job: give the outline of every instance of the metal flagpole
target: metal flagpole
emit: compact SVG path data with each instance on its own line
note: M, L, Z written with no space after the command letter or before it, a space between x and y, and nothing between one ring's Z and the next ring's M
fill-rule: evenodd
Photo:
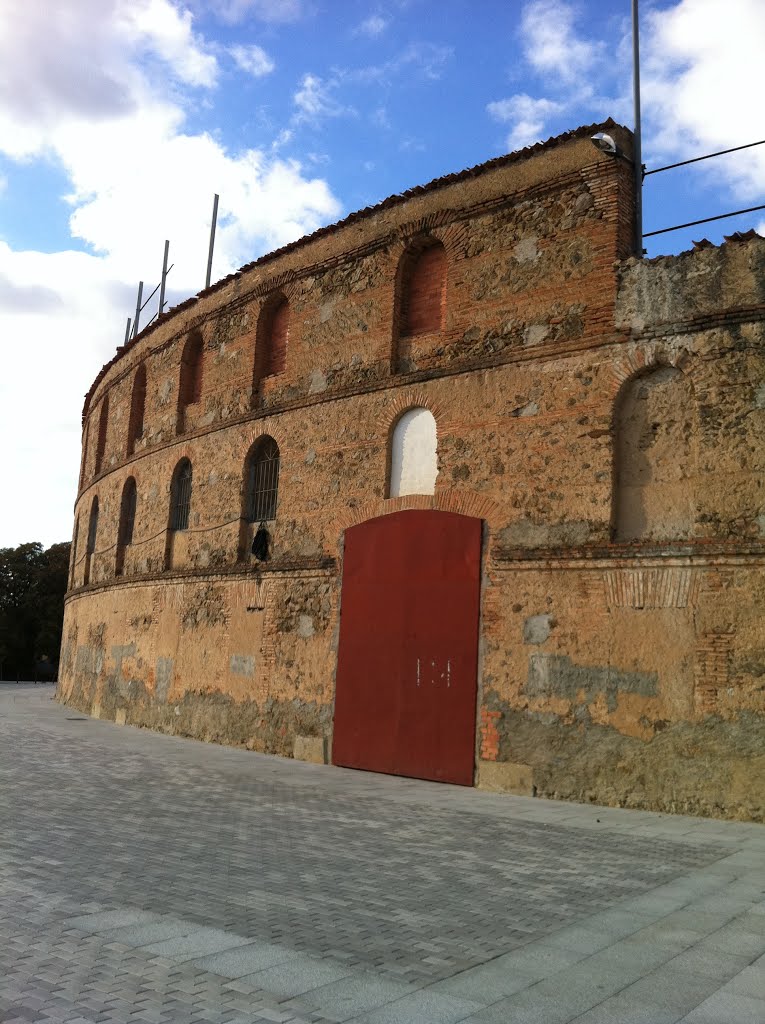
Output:
M210 237L208 258L206 279L205 288L209 288L210 286L214 245L216 229L219 195L215 193L214 198Z
M140 313L142 309L141 303L143 290L143 281L140 281L139 283L133 329L133 337L137 337Z
M169 240L165 240L164 247L163 265L162 272L160 292L157 317L161 317L164 309L165 284L168 271L167 267L169 248Z
M642 193L643 175L641 140L640 76L639 65L639 23L638 0L632 0L633 78L634 126L634 186L636 249L637 257L643 257Z

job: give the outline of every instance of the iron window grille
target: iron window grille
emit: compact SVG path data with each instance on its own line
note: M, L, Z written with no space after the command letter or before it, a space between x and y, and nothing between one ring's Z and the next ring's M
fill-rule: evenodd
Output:
M186 530L189 523L192 489L192 467L190 461L186 460L177 470L174 483L171 522L171 529L175 531Z
M275 519L278 496L278 488L280 457L278 445L273 438L267 437L258 443L249 460L248 475L248 485L247 520L252 523L269 521Z

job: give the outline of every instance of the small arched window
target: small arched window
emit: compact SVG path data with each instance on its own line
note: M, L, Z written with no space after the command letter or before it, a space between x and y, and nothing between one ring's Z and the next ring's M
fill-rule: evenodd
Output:
M134 374L128 430L127 455L133 454L136 444L141 438L143 434L144 418L147 382L145 365L141 364Z
M390 459L390 474L388 494L391 498L409 494L434 494L436 478L438 473L437 456L437 429L435 419L430 411L424 408L413 408L404 413L396 423L391 436Z
M290 317L289 302L283 295L276 295L266 303L260 315L256 336L256 345L254 371L253 394L257 395L261 379L282 373L285 369Z
M688 379L682 371L670 366L658 367L627 382L616 404L614 418L614 465L613 532L615 541L658 540L682 540L692 536L695 520L694 486L695 482L697 430L693 393Z
M410 248L403 257L399 280L400 303L398 322L400 336L405 337L442 331L446 301L446 280L447 262L445 249L441 241L429 241Z
M125 547L132 545L137 505L137 491L135 479L131 476L126 482L123 488L118 529L116 561L116 574L121 576L124 565Z
M101 404L95 462L95 475L101 471L105 449L108 423L109 403L109 398L108 393L103 396Z
M178 463L174 472L171 488L171 501L170 530L179 531L188 529L192 495L192 467L189 459L185 458Z
M246 463L246 478L244 518L251 523L258 523L275 519L278 497L278 488L280 464L280 455L278 445L272 437L265 435L257 440L250 451Z
M203 372L203 340L201 334L195 331L187 340L182 355L179 386L178 403L177 428L178 432L182 432L185 427L185 412L187 407L201 401Z
M84 584L88 584L90 580L92 556L95 552L98 526L99 506L98 496L95 496L92 501L88 528L84 574Z

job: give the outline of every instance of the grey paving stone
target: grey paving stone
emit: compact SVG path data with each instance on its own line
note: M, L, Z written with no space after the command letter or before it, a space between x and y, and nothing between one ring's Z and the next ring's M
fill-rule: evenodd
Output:
M350 976L355 972L343 964L307 956L296 955L292 958L239 978L244 984L267 991L281 998L293 998L314 989Z
M100 933L104 939L115 941L129 947L135 947L152 944L159 941L186 935L198 930L199 926L192 923L168 920L159 920L146 924L137 924L111 929Z
M743 995L758 999L765 999L765 955L731 978L729 982L720 989L721 994L731 993Z
M743 929L734 922L712 933L699 942L699 948L715 950L724 953L735 955L748 956L751 960L765 953L765 935L755 934Z
M676 970L671 964L649 973L625 989L623 994L635 1003L656 1004L688 1013L719 988L720 983L718 978Z
M684 1012L669 1007L652 1004L641 1001L637 1003L622 993L609 998L575 1018L577 1024L676 1024Z
M539 982L539 975L504 966L496 966L494 962L472 968L429 986L432 991L489 1005Z
M144 953L166 956L179 961L193 960L211 954L245 945L252 941L239 935L214 928L199 928L189 933L146 945L142 947Z
M686 1016L682 1018L683 1024L761 1024L765 1019L765 1001L738 994L717 992L699 1005Z
M483 1006L479 1003L436 993L428 989L419 991L390 1002L376 1010L357 1018L358 1024L456 1024Z
M292 960L302 960L301 955L292 950L261 942L242 944L237 948L230 948L225 951L194 960L194 967L230 978L240 978L266 968Z
M66 922L68 926L83 931L95 933L136 924L147 924L158 920L158 915L146 911L135 909L120 909L106 911L69 918Z
M325 1023L335 1017L316 998L368 1016L417 1008L482 1004L504 1024L530 1018L551 1021L585 1004L653 964L652 942L670 959L665 967L729 987L728 996L746 999L756 976L747 971L765 927L765 830L752 826L494 795L454 787L311 765L91 721L76 733L57 704L22 698L9 707L0 686L0 865L0 1016L92 1019L95 1023L250 1024L270 1018ZM698 933L703 942L671 956ZM236 961L239 983L224 973ZM600 947L617 950L599 962ZM273 967L263 951L276 948Z
M315 989L303 996L301 1001L329 1018L342 1022L361 1015L411 993L411 986L376 976L368 971Z

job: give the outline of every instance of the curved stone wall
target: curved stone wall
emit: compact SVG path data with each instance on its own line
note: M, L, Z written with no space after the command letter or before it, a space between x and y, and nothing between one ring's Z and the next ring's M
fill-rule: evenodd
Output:
M737 279L728 263L747 262L751 280L726 304L723 288L711 303L681 302L696 275L684 259L631 263L630 164L595 152L584 129L534 150L504 158L386 202L263 259L163 317L107 365L87 397L59 697L96 716L323 762L329 757L341 594L343 529L355 522L408 507L444 508L485 520L477 763L479 785L583 799L757 817L763 809L736 779L752 767L763 710L758 678L765 644L751 613L753 593L763 593L762 557L765 516L761 404L755 384L762 369L762 243L748 239L689 256L723 279ZM618 544L618 480L635 487L641 472L617 466L615 453L651 448L651 422L630 411L646 435L619 441L624 386L655 364L683 375L694 403L693 470L682 470L693 522L680 537L668 525ZM389 498L392 429L404 411L427 408L436 420L438 469L434 493ZM248 457L262 436L279 446L277 507L251 501ZM676 777L691 735L709 740L678 783ZM658 304L672 310L672 323L658 322L650 299L654 292L671 295ZM184 459L191 467L191 494L179 497L178 469ZM667 461L667 429L657 426L657 459ZM661 489L644 494L647 509L662 504ZM610 127L628 153L629 133Z

